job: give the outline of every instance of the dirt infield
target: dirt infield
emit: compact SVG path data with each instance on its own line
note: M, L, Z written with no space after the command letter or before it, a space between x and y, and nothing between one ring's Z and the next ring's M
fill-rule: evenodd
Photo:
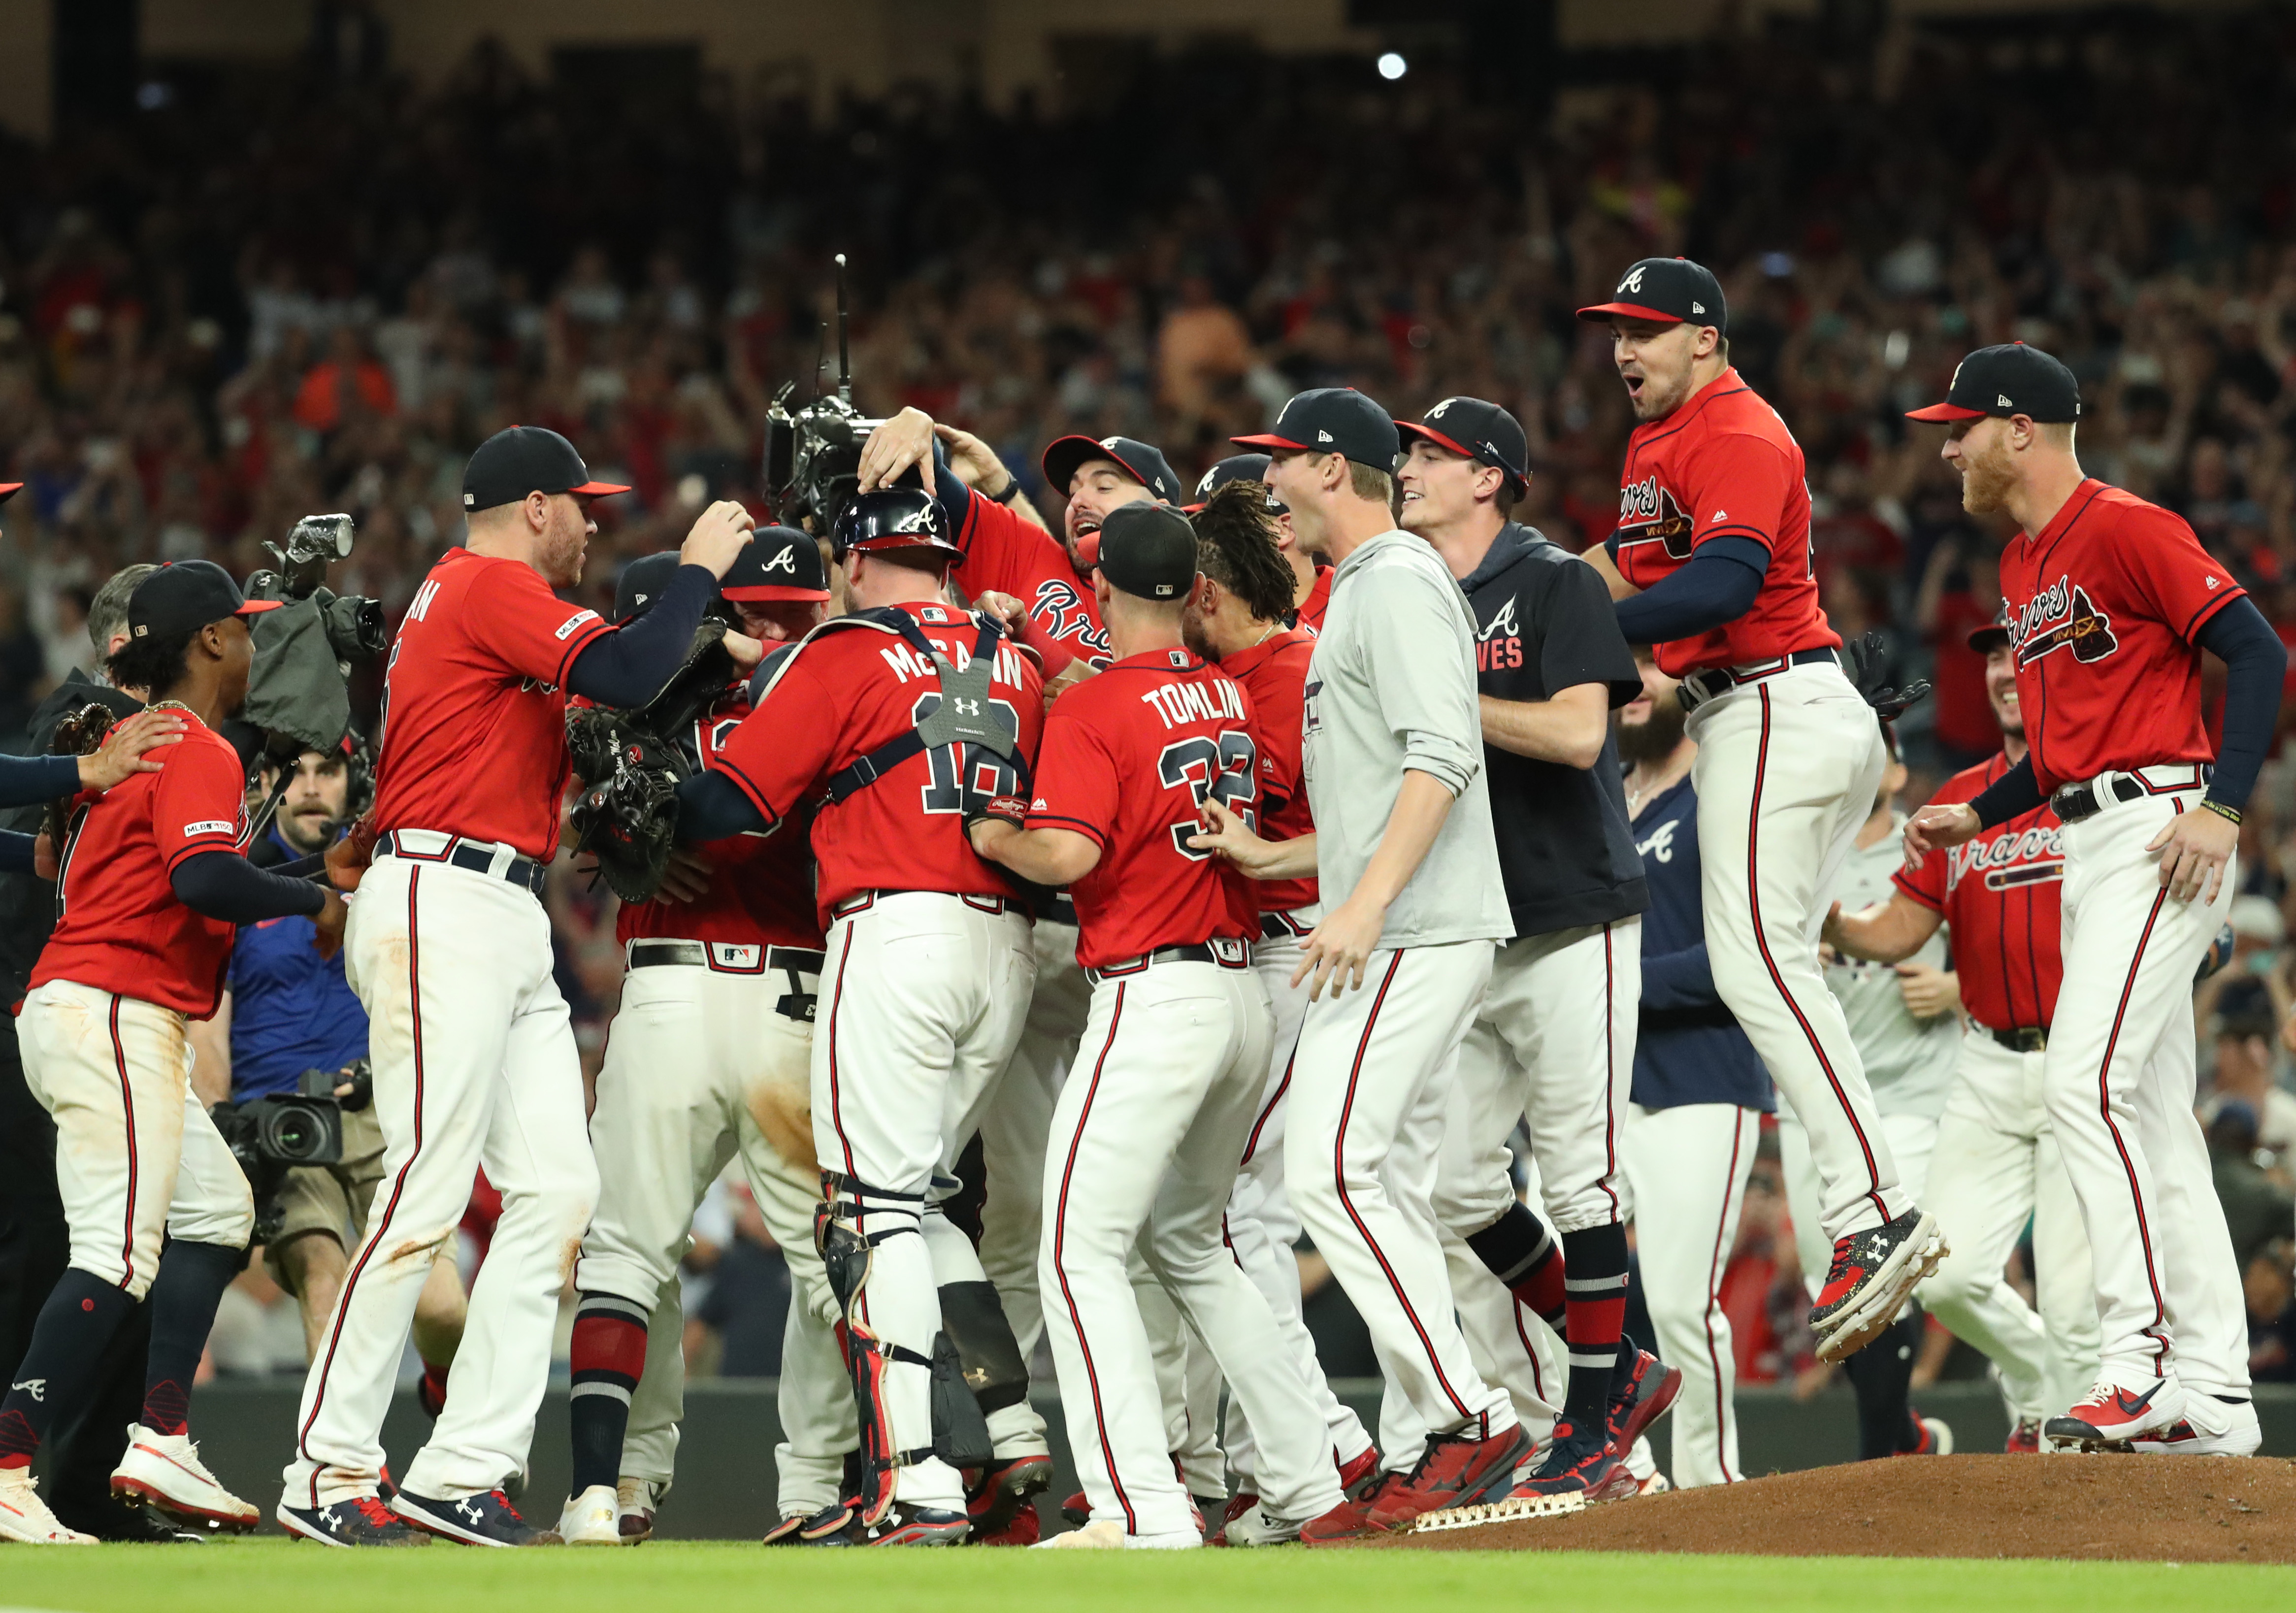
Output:
M1969 1454L1850 1464L1611 1503L1576 1515L1398 1537L1378 1544L1390 1550L1523 1550L2296 1563L2296 1462L2280 1458L2252 1459Z

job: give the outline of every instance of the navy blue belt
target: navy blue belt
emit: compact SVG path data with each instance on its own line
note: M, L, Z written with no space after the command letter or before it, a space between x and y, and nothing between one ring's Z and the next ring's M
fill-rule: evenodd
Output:
M377 843L377 855L391 855L416 863L444 864L491 877L496 877L525 888L537 897L542 895L546 878L546 865L521 855L513 856L497 872L496 850L492 843L465 843L457 837L447 837L444 847L437 852L418 851L401 841L396 831L383 835Z
M1677 688L1677 699L1685 710L1691 710L1739 685L1757 682L1789 670L1792 667L1824 661L1839 665L1839 652L1828 647L1801 650L1774 660L1734 667L1710 667L1690 675Z

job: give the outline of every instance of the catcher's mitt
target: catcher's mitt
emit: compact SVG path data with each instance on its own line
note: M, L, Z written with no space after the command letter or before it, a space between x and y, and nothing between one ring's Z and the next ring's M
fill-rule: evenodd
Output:
M654 698L635 714L644 727L657 733L681 734L723 696L728 685L736 680L740 671L723 643L723 634L735 624L729 606L719 599L706 608L683 664Z
M576 851L595 855L601 877L619 898L634 903L652 898L659 886L676 840L676 783L685 771L678 752L621 714L597 708L577 708L568 713L570 747L578 776L586 786L569 815L577 836Z
M110 708L100 703L91 702L64 715L51 741L50 752L55 755L88 755L99 749L117 718ZM71 798L58 798L46 806L43 827L61 856L70 816Z

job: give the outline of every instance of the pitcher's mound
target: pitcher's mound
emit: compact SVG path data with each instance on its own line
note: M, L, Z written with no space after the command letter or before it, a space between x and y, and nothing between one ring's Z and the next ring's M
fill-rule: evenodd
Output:
M1813 1555L2296 1562L2296 1462L2279 1458L1967 1454L1855 1463L1612 1502L1569 1516L1396 1537L1381 1544L1402 1550L1548 1550Z

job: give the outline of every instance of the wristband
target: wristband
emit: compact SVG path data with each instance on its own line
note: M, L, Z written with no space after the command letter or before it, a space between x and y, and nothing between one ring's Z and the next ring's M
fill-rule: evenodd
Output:
M1017 500L1021 492L1017 478L1009 474L1006 487L1000 494L988 496L991 502L1010 507Z
M2201 804L2202 807L2220 816L2237 826L2243 823L2243 815L2239 810L2217 800L2204 798Z

